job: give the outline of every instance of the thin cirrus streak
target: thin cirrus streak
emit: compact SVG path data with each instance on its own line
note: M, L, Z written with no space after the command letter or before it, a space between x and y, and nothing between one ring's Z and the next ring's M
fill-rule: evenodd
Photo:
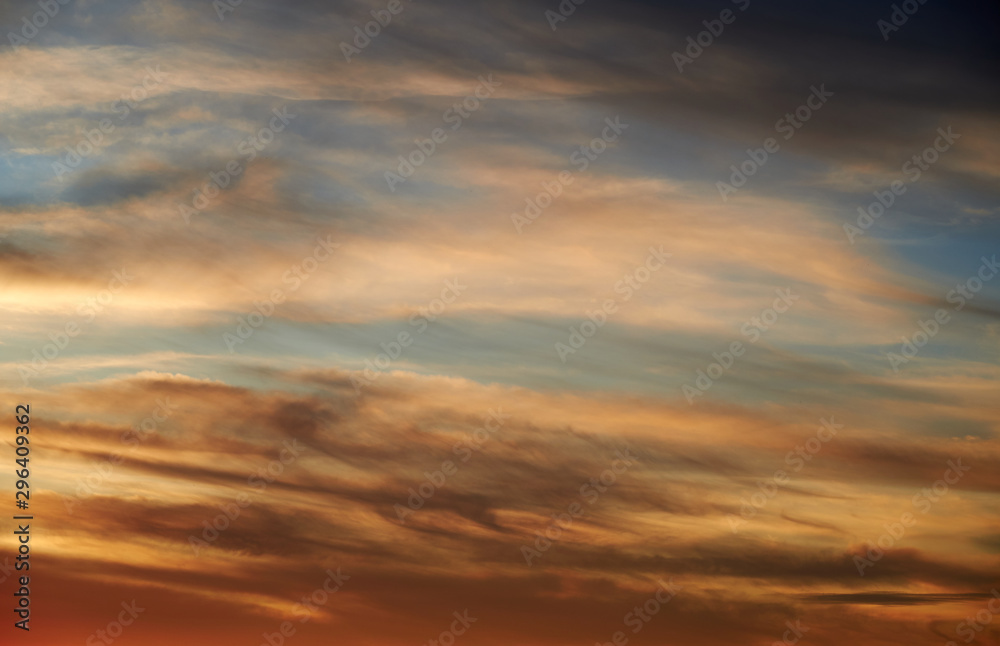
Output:
M997 435L999 273L997 11L967 3L851 3L825 7L763 2L384 2L43 2L1 6L0 123L0 381L10 413L1 491L15 491L15 405L31 405L31 570L18 570L15 520L0 533L0 588L10 603L30 574L30 632L8 611L4 643L165 644L531 644L987 644L998 638L1000 444Z

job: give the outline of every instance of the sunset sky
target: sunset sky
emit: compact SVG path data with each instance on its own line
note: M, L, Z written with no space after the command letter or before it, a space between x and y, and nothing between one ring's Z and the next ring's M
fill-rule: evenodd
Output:
M2 644L234 645L687 646L1000 645L1000 10L969 1L890 2L458 0L46 0L0 3L0 377L4 406L0 552ZM16 580L14 408L19 403L31 409L31 631L13 627Z

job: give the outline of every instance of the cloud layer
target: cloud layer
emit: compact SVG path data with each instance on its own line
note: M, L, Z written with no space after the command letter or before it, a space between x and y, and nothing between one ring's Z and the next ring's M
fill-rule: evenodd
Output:
M771 644L800 624L803 643L881 646L961 640L961 622L987 606L1000 573L998 430L998 141L995 10L928 3L885 39L878 25L893 7L854 3L823 9L782 2L580 4L560 22L556 2L244 2L220 13L215 2L103 2L65 4L35 35L0 52L0 308L0 388L33 411L32 509L39 526L34 597L38 643L84 642L134 599L145 610L120 638L143 644L259 643L291 620L296 643L405 644L437 639L464 610L477 619L455 640L470 644L604 644L620 630L636 643ZM675 597L637 621L662 581L681 586ZM0 22L17 34L33 8L3 6ZM359 32L390 4L400 9L366 41ZM702 33L727 7L735 18L709 40ZM303 602L339 570L342 586ZM992 622L971 643L997 638Z

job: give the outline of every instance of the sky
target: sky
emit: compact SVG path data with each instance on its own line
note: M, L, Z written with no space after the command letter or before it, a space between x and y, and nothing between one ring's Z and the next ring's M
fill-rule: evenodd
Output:
M942 645L1000 643L1000 230L1000 10L973 2L604 1L43 0L0 3L0 386L4 402L0 587L5 603L3 642L51 646L108 644L442 646ZM29 409L29 508L16 509L17 473L18 404ZM30 569L16 571L18 548L18 514L30 514ZM30 576L30 631L15 627L20 577Z

